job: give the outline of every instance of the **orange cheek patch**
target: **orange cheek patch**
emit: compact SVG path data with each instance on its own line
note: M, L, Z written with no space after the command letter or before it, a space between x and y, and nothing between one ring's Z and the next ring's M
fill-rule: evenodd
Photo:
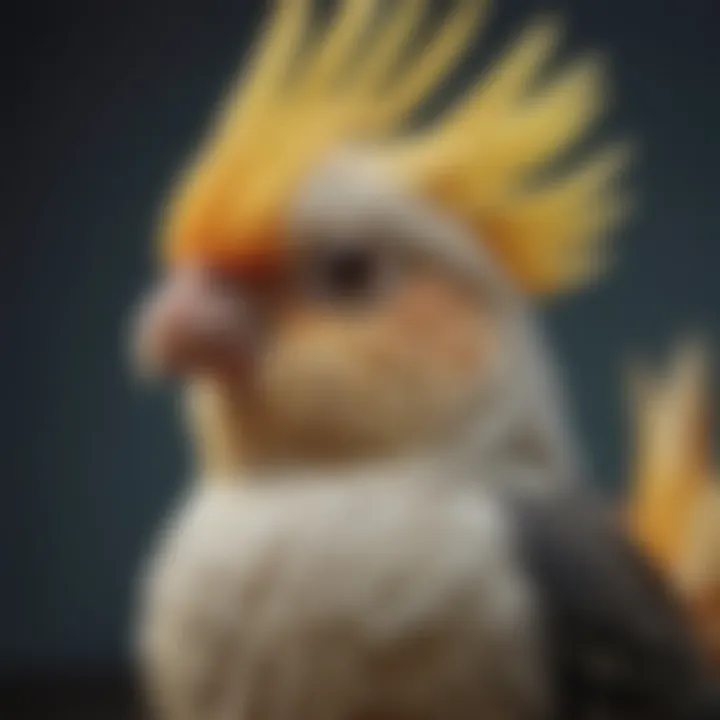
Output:
M477 337L471 338L464 336L460 338L453 338L454 342L448 349L447 357L449 369L453 370L463 375L467 375L478 370L482 363L484 353L481 342L479 342Z
M410 282L409 286L397 299L389 311L387 321L389 328L388 336L395 342L402 342L424 357L426 362L434 365L438 372L468 374L477 372L485 354L490 350L489 336L493 334L489 326L491 322L490 318L483 319L483 309L478 307L478 301L469 297L461 290L445 279L428 276L422 276Z
M483 368L492 349L493 330L490 318L484 319L482 306L445 278L424 275L416 278L410 277L393 297L368 309L362 316L340 312L336 308L298 302L288 305L277 318L274 341L291 364L294 357L321 364L331 362L334 372L341 373L346 383L355 384L353 391L363 397L375 387L393 388L402 402L412 406L420 401L417 391L426 388L428 397L437 395L443 387L451 394L466 393L481 378Z
M408 355L408 348L403 344L402 339L389 332L376 333L372 342L364 349L364 358L370 372L382 374L395 371L409 360Z
M416 330L421 331L430 330L447 321L448 317L452 316L456 300L457 290L444 281L430 276L421 276L410 281L409 286L403 291L394 304L394 311L400 324L404 325L409 331Z

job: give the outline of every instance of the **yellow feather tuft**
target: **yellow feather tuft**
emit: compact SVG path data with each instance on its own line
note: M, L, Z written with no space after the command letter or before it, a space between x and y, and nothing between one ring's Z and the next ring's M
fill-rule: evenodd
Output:
M709 381L709 355L704 345L693 342L681 346L667 372L658 377L635 370L631 390L635 399L633 406L636 429L635 465L628 503L631 527L638 538L660 564L676 569L683 556L683 546L690 538L695 508L713 481L711 440L712 434L708 389Z
M317 53L310 63L300 84L299 93L305 102L310 102L316 98L323 100L331 94L342 72L348 65L351 60L352 52L376 10L377 0L348 0L338 8L337 17L331 23L331 29Z
M714 465L712 448L713 424L711 382L712 352L705 344L693 340L682 345L665 374L655 375L635 368L631 378L632 408L635 422L635 451L633 473L626 503L627 521L631 534L659 568L663 570L686 604L697 627L698 636L716 667L720 668L720 478Z
M412 40L427 10L427 0L398 0L395 11L366 53L366 60L356 71L353 83L355 92L365 99L377 95L388 78L397 66L407 48L408 41Z
M477 115L491 117L495 117L511 108L521 98L525 95L538 74L549 60L559 44L562 33L560 23L553 17L543 17L530 25L519 38L494 65L487 78L469 93L467 100L450 113L450 119L465 125L478 120Z
M412 60L411 67L405 75L395 80L387 94L387 100L379 105L377 122L377 126L384 129L393 129L404 121L412 111L422 104L455 67L469 47L488 4L479 0L461 0L441 29L427 48Z
M427 12L427 0L396 0L383 24L379 22L380 0L340 0L329 25L308 43L313 26L311 0L280 0L269 26L198 161L180 185L165 220L165 250L170 261L194 256L242 265L248 258L275 251L282 237L282 221L293 194L314 165L342 145L358 140L375 141L380 162L404 185L468 224L525 290L538 293L555 293L580 283L599 270L606 247L603 238L621 215L622 197L607 190L624 165L613 150L561 178L539 183L538 173L549 168L589 130L608 104L601 62L593 56L569 65L556 80L538 88L538 78L553 56L561 35L559 22L547 17L530 26L475 87L433 124L409 136L396 135L455 68L469 48L490 4L482 0L457 0L440 27L424 45L416 49L414 40Z

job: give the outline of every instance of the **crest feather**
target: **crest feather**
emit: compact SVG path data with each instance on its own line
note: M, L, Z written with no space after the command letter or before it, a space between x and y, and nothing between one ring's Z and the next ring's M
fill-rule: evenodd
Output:
M546 17L529 26L484 78L432 125L403 138L397 134L434 93L463 58L487 13L488 2L457 0L433 35L422 46L413 41L427 14L427 0L398 0L379 23L379 0L341 0L326 28L308 42L314 24L312 0L280 0L266 33L195 166L189 171L170 205L165 227L165 252L170 261L194 255L224 263L244 263L250 257L275 251L282 236L282 221L294 194L312 167L341 146L359 140L374 142L380 162L405 186L468 225L486 243L517 282L529 292L554 293L584 281L599 270L604 238L621 217L622 196L609 190L622 169L626 155L613 148L562 177L541 183L536 177L580 141L607 106L607 95L601 61L593 56L574 62L552 81L539 88L537 78L554 53L561 35L559 23Z

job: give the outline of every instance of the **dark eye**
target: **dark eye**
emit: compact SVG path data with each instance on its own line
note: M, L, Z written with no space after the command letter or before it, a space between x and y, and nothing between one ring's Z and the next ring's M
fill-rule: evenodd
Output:
M309 260L309 268L311 291L327 300L360 301L374 298L380 293L387 279L387 264L375 249L355 246L320 248Z

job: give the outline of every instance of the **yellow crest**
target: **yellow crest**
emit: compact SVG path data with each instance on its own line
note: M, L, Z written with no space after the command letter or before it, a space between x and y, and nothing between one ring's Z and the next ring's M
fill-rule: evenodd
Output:
M600 64L596 57L575 62L550 83L537 90L537 78L556 47L559 34L556 22L542 21L531 26L494 65L483 79L432 125L404 135L407 124L455 68L475 38L488 4L480 0L458 0L430 39L416 43L427 9L427 0L340 0L325 30L316 33L312 0L281 0L242 79L231 94L213 134L173 195L163 227L163 252L169 261L197 257L230 265L242 265L274 254L281 240L284 218L294 193L315 164L347 142L370 143L383 166L406 187L472 228L521 287L532 293L554 293L583 282L601 270L606 237L621 215L622 198L610 187L626 158L616 146L558 178L541 182L538 175L581 139L605 108L606 96ZM390 14L378 22L381 5Z

